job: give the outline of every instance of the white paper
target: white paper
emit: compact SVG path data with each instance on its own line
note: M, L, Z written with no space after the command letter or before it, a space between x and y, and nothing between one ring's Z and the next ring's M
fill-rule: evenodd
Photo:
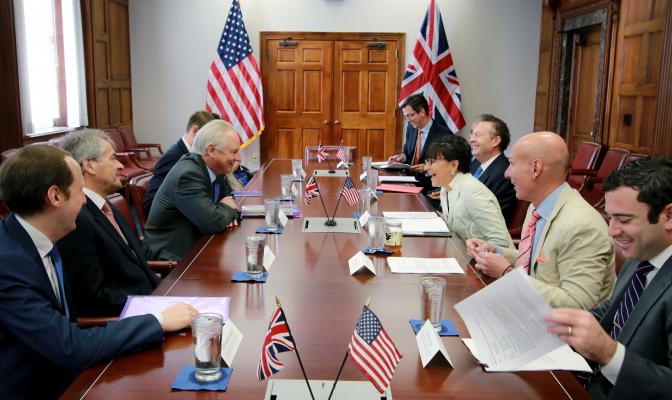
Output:
M366 178L367 174L367 171L365 171L361 173L360 176L360 181L362 181Z
M294 197L297 198L298 198L299 194L299 187L298 183L297 185L292 184L291 187L291 191Z
M582 356L575 352L566 343L564 345L530 362L511 370L505 370L498 368L484 367L487 372L532 371L564 370L590 372L592 371L588 363ZM477 360L483 365L482 359L479 356L478 350L475 345L473 339L469 338L462 338L463 342Z
M387 261L392 273L419 273L423 274L432 273L441 274L441 273L464 274L463 270L458 263L455 258L423 258L401 257L388 257Z
M267 272L269 271L271 266L274 262L276 258L276 257L271 249L267 244L264 249L263 264L264 268Z
M304 179L308 176L307 175L304 169L302 167L301 171L301 175L304 180L306 180Z
M435 215L435 218L421 218L401 219L402 227L402 234L417 234L421 235L425 233L449 233L449 229L443 219Z
M364 227L368 221L370 217L370 215L368 211L365 211L359 218L360 227Z
M383 214L384 217L394 219L430 219L437 218L437 214L434 212L417 212L395 211L384 211Z
M429 320L427 320L416 335L416 340L423 368L425 368L439 352L451 366L453 365L444 344L441 340L438 333L434 328Z
M343 166L344 166L348 165L342 161L341 161L337 164L336 168L339 168Z
M380 183L391 182L411 183L415 183L419 181L413 176L379 176L379 179Z
M288 222L288 218L285 212L282 208L279 208L278 217L279 222L283 228L284 227L285 227Z
M350 274L353 275L360 270L364 268L367 269L375 275L376 273L372 261L363 253L360 251L350 258L348 262L349 266Z
M551 312L551 308L529 282L528 277L522 269L516 269L455 305L455 309L462 318L476 344L482 359L490 368L502 370L512 370L534 360L560 347L564 344L555 334L547 332L547 325L542 318Z
M228 367L232 367L233 360L237 352L243 337L242 333L235 325L232 320L229 319L223 326L221 340L221 356Z

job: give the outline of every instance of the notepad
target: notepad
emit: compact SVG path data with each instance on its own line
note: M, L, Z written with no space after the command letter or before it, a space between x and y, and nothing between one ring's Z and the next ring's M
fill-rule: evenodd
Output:
M376 188L379 190L391 192L403 193L412 194L417 194L421 193L423 188L421 187L405 185L385 184L381 184Z
M392 273L419 273L423 274L430 273L444 273L463 274L465 273L454 258L423 258L401 257L389 257L387 261Z
M413 176L407 176L399 175L397 176L391 175L387 176L379 176L379 180L381 183L388 182L414 183L418 182L416 178Z
M222 315L223 321L227 321L229 316L229 309L230 297L194 297L172 296L141 296L129 295L119 318L122 319L133 316L149 314L159 314L169 307L179 303L186 303L191 305L201 313L205 313L210 312Z

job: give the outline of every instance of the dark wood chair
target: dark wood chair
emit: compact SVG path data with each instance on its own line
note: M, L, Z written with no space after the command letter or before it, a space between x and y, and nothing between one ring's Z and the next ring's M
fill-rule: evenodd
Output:
M602 151L603 147L601 144L592 142L582 142L572 161L567 181L570 186L580 191L585 184L588 176L586 171L596 170L598 160Z
M582 196L595 208L600 209L604 207L604 193L602 185L604 180L615 170L624 165L628 162L630 153L628 150L619 148L610 148L607 151L597 171L586 171L587 179L585 184L581 191Z
M80 327L84 328L93 327L101 327L105 326L108 322L112 321L116 321L120 318L112 316L87 316L85 317L77 317L77 321Z
M10 212L9 208L6 205L1 199L0 201L0 219L3 219L9 216Z
M525 200L516 199L516 204L509 223L507 227L512 238L516 244L520 240L523 229L523 225L524 221L530 202L524 201Z
M147 188L153 176L153 172L151 172L137 176L131 179L129 183L129 190L132 202L138 218L141 229L144 231L147 216L144 214L143 207L143 202Z
M124 151L123 141L119 133L116 129L105 129L105 133L112 139L116 146L116 157L121 162L124 167L120 173L123 178L122 180L124 184L127 184L130 179L136 176L146 173L147 169L140 166L140 164L135 154Z
M151 149L156 149L161 156L163 152L161 145L157 143L138 143L133 128L130 126L122 126L118 128L119 133L120 131L121 136L125 143L127 150L134 151L147 152L149 159L154 159L151 153Z

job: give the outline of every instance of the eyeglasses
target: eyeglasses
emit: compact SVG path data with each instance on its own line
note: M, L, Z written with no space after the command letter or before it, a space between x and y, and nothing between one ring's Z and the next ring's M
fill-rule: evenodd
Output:
M408 120L414 119L418 114L417 112L411 112L413 113L405 114L404 117L407 121Z
M427 167L431 167L431 165L440 161L446 161L443 159L431 159L427 158L425 161L425 163Z

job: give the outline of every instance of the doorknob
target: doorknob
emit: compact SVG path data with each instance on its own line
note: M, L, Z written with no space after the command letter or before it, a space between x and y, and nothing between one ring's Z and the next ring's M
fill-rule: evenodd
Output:
M340 120L335 120L334 123L335 124L337 125L340 124Z
M328 120L324 120L323 123L325 125L327 125L331 122Z
M593 131L589 131L591 132L589 133L591 137L594 137L594 132Z

